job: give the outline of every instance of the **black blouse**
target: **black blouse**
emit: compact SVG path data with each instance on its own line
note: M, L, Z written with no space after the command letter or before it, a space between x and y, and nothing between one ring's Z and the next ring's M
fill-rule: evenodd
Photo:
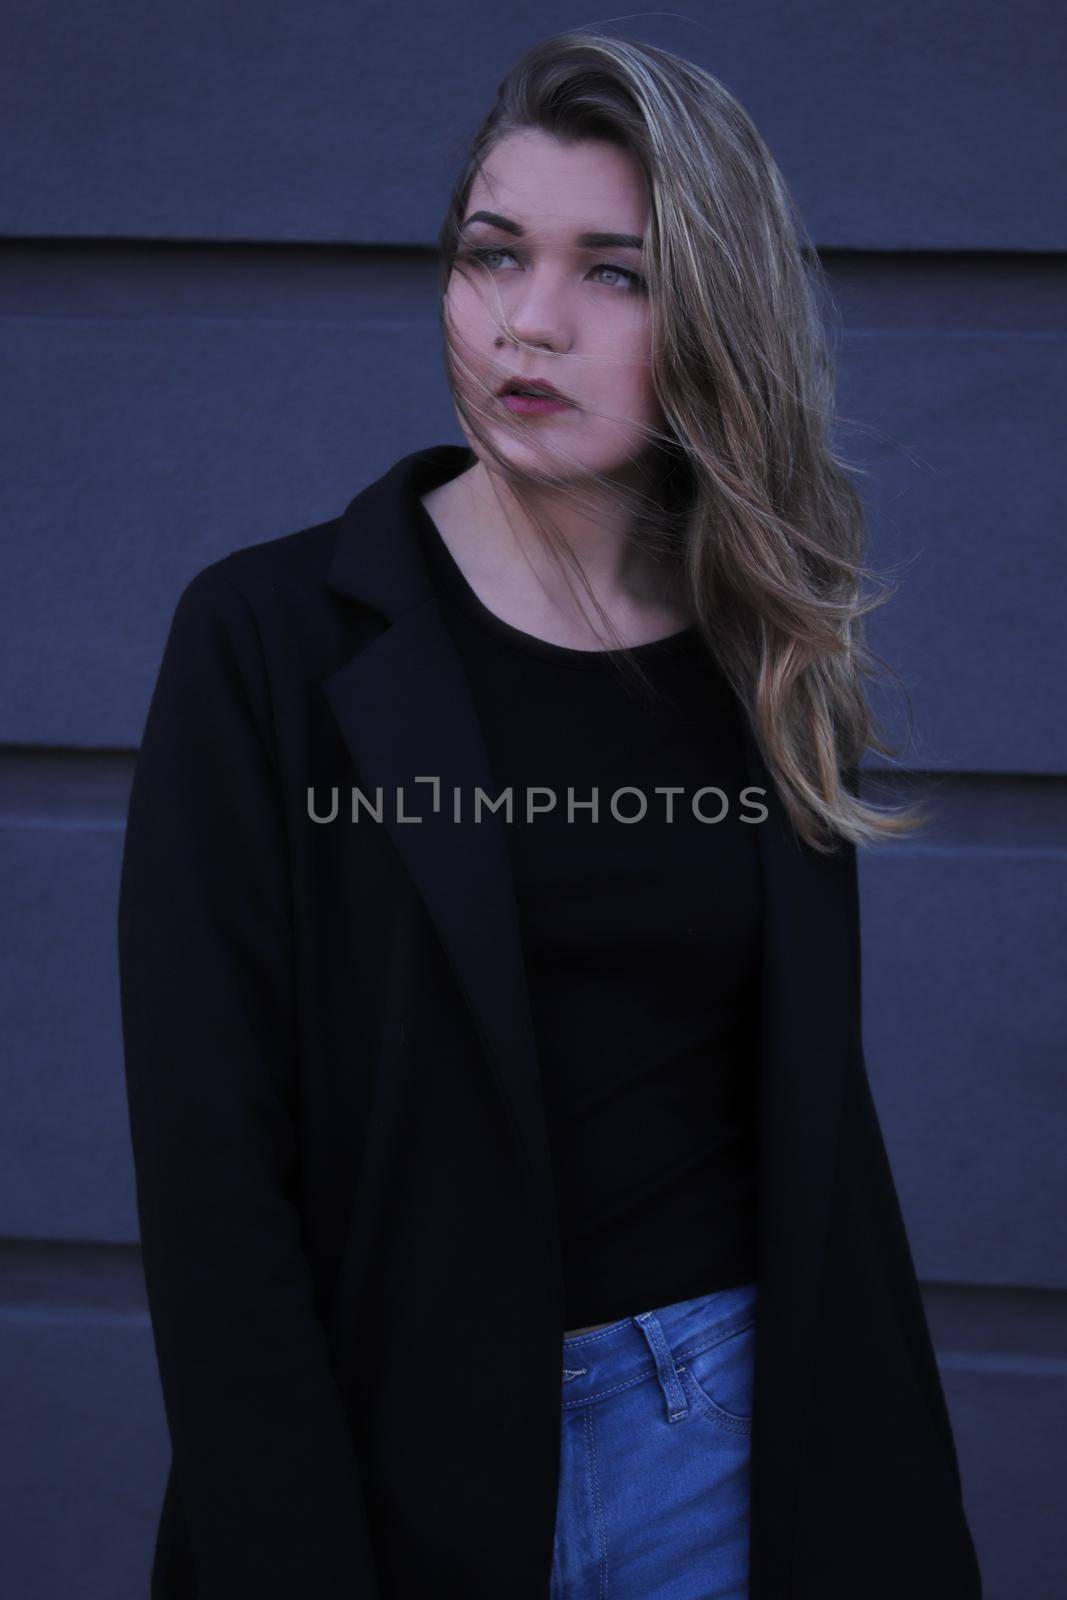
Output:
M622 679L609 651L566 648L523 632L489 611L470 585L425 509L418 520L436 592L469 678L499 795L510 787L513 808L506 826L552 1150L561 1229L567 1329L602 1322L755 1279L756 1107L761 891L754 805L745 805L740 709L695 626L635 649L656 690L650 702Z

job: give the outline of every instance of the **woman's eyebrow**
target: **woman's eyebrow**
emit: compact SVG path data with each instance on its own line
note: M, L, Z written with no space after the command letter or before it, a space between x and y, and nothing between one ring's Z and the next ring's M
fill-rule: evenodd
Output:
M639 235L602 231L583 233L577 237L576 243L579 247L592 249L617 248L639 250L643 248L643 238ZM492 211L478 210L462 221L461 229L475 222L484 222L516 237L523 237L526 231L516 222Z

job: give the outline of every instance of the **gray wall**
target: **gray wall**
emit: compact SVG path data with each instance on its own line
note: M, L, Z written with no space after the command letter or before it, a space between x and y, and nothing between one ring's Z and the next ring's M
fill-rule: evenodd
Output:
M0 1138L1 1589L18 1600L143 1597L166 1459L163 1418L142 1286L121 1064L114 921L127 787L167 624L185 579L227 550L329 517L404 451L460 438L439 370L432 245L454 163L499 76L533 38L598 18L555 5L280 5L267 0L169 6L44 0L7 11L0 131L0 288L6 385L0 602L0 887L5 905L0 987L6 1049ZM916 717L908 764L937 788L938 826L921 841L861 858L866 1049L957 1430L966 1492L991 1600L1062 1597L1067 1545L1059 1499L1067 1473L1067 1289L1061 1149L1066 1135L1062 965L1065 914L1064 505L1063 16L1051 3L682 4L618 26L702 62L750 108L794 188L844 311L841 448L864 467L876 557L904 586L871 627L874 647L904 676Z

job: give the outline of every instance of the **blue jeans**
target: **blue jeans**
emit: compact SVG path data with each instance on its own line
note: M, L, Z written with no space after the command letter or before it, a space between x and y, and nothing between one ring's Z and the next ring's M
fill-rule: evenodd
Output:
M748 1283L639 1313L600 1330L563 1339L560 1479L551 1583L551 1600L743 1600L747 1593L749 1488L756 1283Z

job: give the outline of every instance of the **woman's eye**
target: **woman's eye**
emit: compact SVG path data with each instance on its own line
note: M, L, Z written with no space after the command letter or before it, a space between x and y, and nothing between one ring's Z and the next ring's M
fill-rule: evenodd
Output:
M637 291L645 287L643 279L636 272L610 264L605 263L592 270L599 272L604 272L615 275L616 279L621 279L624 287Z
M608 263L602 263L590 269L590 275L607 273L612 276L616 282L606 285L610 287L618 286L630 292L640 292L646 287L644 279L638 274L628 269ZM492 271L496 271L495 257L510 257L513 262L519 260L514 252L504 247L474 246L469 250L472 258Z
M514 256L512 252L501 247L484 247L472 247L471 254L474 259L489 267L490 263L489 258L496 256Z

